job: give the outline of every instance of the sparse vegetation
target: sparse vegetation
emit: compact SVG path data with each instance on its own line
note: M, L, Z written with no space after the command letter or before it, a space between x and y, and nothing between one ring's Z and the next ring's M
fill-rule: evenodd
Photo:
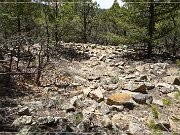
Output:
M167 98L163 98L165 99L162 99L163 104L169 106L171 105L171 100Z
M162 135L162 132L158 125L156 124L155 120L151 119L153 120L150 120L149 124L148 122L148 127L152 130L153 134L154 135Z
M157 107L153 105L152 107L151 105L151 108L154 118L158 119L159 115L159 112Z
M180 59L176 60L176 65L179 66L180 66L180 60L178 60Z
M180 100L180 91L178 91L175 95L175 99Z
M78 113L74 114L74 122L76 123L80 123L83 119L83 114L81 113Z
M113 78L112 76L110 82L114 84L115 84L119 82L119 78L117 76L113 76Z

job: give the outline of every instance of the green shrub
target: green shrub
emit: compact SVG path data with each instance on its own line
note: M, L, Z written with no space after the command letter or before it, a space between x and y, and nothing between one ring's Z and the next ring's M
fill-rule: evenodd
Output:
M171 104L171 100L167 98L164 98L162 101L164 105L170 106Z
M119 78L116 76L115 76L111 78L110 82L114 84L118 83L119 82Z
M180 60L178 60L180 59L176 60L176 65L179 66L180 66Z
M74 122L76 123L80 123L83 119L83 114L81 113L78 113L74 114Z
M158 125L157 126L154 120L150 120L149 124L148 122L148 127L152 130L153 134L154 135L161 135L162 134L161 130Z
M159 113L158 108L155 106L151 106L151 108L153 115L156 119L158 119Z
M175 95L175 99L180 100L180 91L178 91Z

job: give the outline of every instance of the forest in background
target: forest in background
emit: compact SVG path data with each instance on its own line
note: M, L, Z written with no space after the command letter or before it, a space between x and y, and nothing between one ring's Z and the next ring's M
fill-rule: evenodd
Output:
M5 73L14 71L21 72L29 72L24 67L20 69L19 66L22 61L26 61L26 67L30 67L31 63L36 60L38 64L36 64L38 76L37 83L44 65L49 62L51 57L57 56L61 56L62 44L63 42L68 43L68 42L79 43L88 43L106 45L113 45L118 46L125 45L137 51L141 51L140 54L145 58L151 58L158 54L164 57L177 59L179 53L180 43L180 5L177 1L171 0L164 0L158 1L150 0L148 1L144 0L132 2L128 0L124 0L124 6L120 6L116 0L110 9L100 9L99 5L91 0L48 1L34 1L29 0L19 1L1 1L0 6L0 59L2 64L4 62L1 73ZM32 51L31 47L36 44L39 49L35 56Z
M0 17L1 21L0 26L0 42L2 47L4 43L13 38L16 38L23 35L25 37L34 41L38 39L46 39L47 48L60 45L60 41L69 42L81 42L87 43L87 42L106 45L120 45L124 44L129 45L144 45L148 50L148 57L150 58L154 48L156 47L173 56L176 56L179 47L180 23L180 4L174 0L163 0L159 1L149 0L134 1L134 3L128 0L124 0L124 6L120 7L116 0L110 9L100 9L97 3L90 0L49 1L45 1L31 2L31 0L17 1L1 1L0 8Z

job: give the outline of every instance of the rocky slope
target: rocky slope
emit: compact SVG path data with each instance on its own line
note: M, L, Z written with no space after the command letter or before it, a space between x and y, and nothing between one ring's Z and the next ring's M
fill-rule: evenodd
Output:
M125 46L117 47L96 45L92 44L73 44L69 43L64 45L67 49L72 48L77 51L82 59L75 61L71 56L71 61L64 58L57 60L53 59L50 65L45 68L41 77L42 86L38 87L28 83L24 83L25 87L31 91L31 94L12 100L17 104L12 107L1 108L8 114L14 115L9 126L17 130L19 135L38 133L39 134L44 134L48 132L57 132L60 134L82 134L105 134L109 135L130 134L136 135L143 134L168 133L180 133L180 68L168 61L158 62L153 62L150 60L140 61L129 60L121 56L128 54L133 56L135 52ZM0 125L6 124L6 116L4 115L0 117Z

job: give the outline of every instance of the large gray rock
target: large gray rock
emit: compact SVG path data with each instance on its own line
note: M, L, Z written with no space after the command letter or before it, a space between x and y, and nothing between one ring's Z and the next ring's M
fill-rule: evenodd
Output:
M109 106L104 103L100 104L99 108L99 112L103 114L104 115L108 114L110 111Z
M147 91L146 91L148 87L147 85L146 87L146 84L141 82L137 82L129 81L129 82L124 84L123 89L126 89L131 91L134 92L147 93Z
M16 127L24 125L27 125L32 123L32 116L22 116L18 118L12 123L12 126L16 126Z
M46 117L39 117L37 121L37 124L40 125L45 125L50 126L56 123L55 118L50 116Z
M133 95L132 98L135 102L140 104L144 104L148 102L149 103L153 102L148 100L149 98L150 100L150 96L146 94L135 94L137 95ZM152 97L151 96L151 98L152 98Z
M165 94L173 92L177 90L178 89L174 86L170 84L166 83L159 83L156 85L156 87L160 87L160 91Z
M154 64L153 65L154 69L160 69L158 68L162 69L166 69L169 65L168 63L156 63Z
M29 110L30 112L34 110L43 109L41 108L45 107L45 103L42 101L34 101L30 102L23 102L21 103L29 107Z
M147 134L145 127L146 126L139 122L132 122L132 120L129 124L129 131L130 133L135 135L141 133L145 133L146 132Z

